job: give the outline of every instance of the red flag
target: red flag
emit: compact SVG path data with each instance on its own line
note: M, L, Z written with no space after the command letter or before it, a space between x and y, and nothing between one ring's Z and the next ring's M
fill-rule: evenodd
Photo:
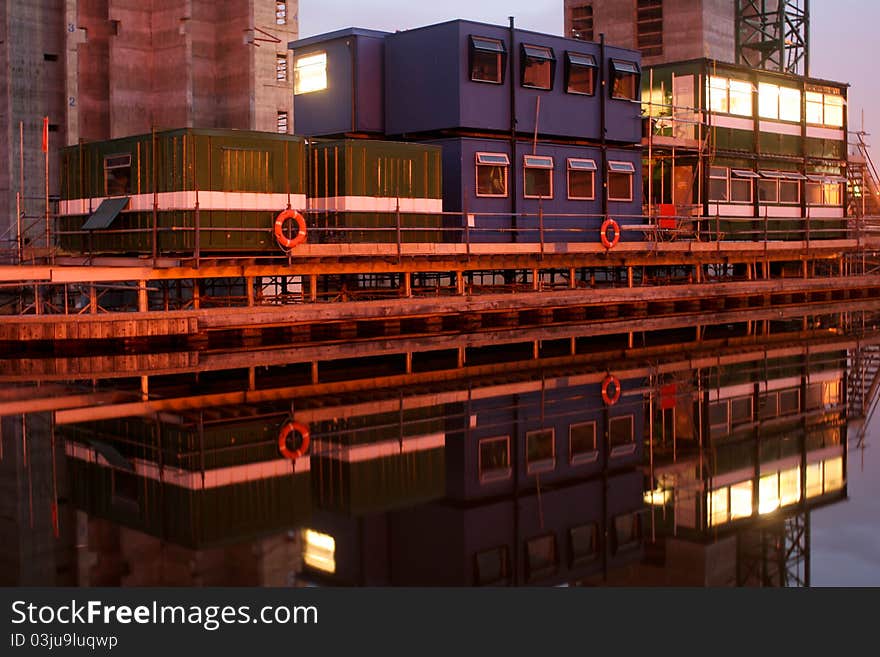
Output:
M676 405L676 398L677 388L675 383L662 385L660 390L661 396L661 410L674 409Z
M49 132L49 117L43 117L42 142L42 152L46 153L48 152Z

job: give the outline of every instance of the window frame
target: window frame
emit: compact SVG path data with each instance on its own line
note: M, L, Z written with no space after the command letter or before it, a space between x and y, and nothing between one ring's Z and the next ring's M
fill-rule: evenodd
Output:
M598 459L598 429L597 422L595 420L569 424L569 465L580 465L588 463L595 463ZM572 437L572 430L585 426L592 426L593 434L593 449L588 451L579 452L577 453L573 452Z
M552 91L555 82L556 60L555 52L552 47L524 43L520 43L520 86L524 88L546 91ZM542 86L530 84L526 84L525 78L526 70L530 64L538 62L542 65L546 64L549 71L549 75L548 86ZM531 48L534 52L528 52Z
M485 152L481 151L475 153L475 196L482 198L509 198L509 181L510 159L506 153L496 152ZM481 193L479 181L479 167L500 167L503 171L504 192L495 194L491 193ZM503 156L505 163L495 162L480 162L481 158L486 156L493 157Z
M289 82L289 59L287 53L276 53L276 82Z
M288 21L287 22L288 13L288 9L286 0L276 0L275 5L275 19L276 25L286 25Z
M594 14L592 4L582 4L571 7L572 34L572 38L591 42L595 40L594 23ZM579 21L584 23L583 31L584 35L580 37L580 33L576 28ZM583 10L584 16L575 16L576 10Z
M130 196L133 192L132 179L132 153L116 153L104 156L103 161L104 188L106 197L111 198L126 196ZM120 193L110 193L108 173L113 170L123 170L128 169L128 188ZM115 159L127 161L125 163L109 164L110 161Z
M492 483L506 480L512 477L511 441L509 435L503 435L484 438L479 439L477 443L478 463L478 481L482 484ZM498 468L489 473L484 474L483 461L483 445L492 442L501 442L505 442L507 454L507 464L505 468Z
M596 176L598 168L594 159L586 158L566 158L566 174L567 200L579 200L592 201L596 200ZM591 175L591 195L587 197L577 196L572 195L571 175L572 171L580 173L589 172ZM581 164L591 163L592 169L587 166L580 168L571 165L576 163L583 163Z
M609 456L614 457L634 453L636 448L635 423L633 414L608 417L607 433L608 437ZM628 443L622 444L616 446L612 444L612 424L628 419L630 430L630 438Z
M507 50L503 40L490 37L485 37L471 34L468 40L468 79L472 82L488 84L503 85L505 81ZM494 54L497 58L498 74L497 79L493 79L475 78L475 53ZM480 42L496 44L497 48L491 48L484 45L480 45Z
M565 50L565 91L567 94L587 96L595 96L598 67L596 59L592 54L576 52ZM582 91L572 90L571 85L571 79L572 69L576 67L590 71L590 91ZM578 62L573 58L583 58L583 62Z
M285 110L277 110L276 129L279 134L289 134L290 130L290 125L289 121L290 117L289 112ZM281 130L282 122L282 118L284 123L284 131Z
M552 200L554 197L554 180L555 162L553 156L523 155L522 165L523 177L523 199L531 199ZM527 194L526 191L528 186L526 176L528 170L547 171L549 186L549 195L545 196L543 195ZM530 164L529 161L530 157L534 162Z
M804 101L803 92L798 88L785 85L780 85L764 81L758 81L758 118L763 119L774 120L789 123L801 123L804 119L803 105ZM796 105L798 114L797 118L783 117L783 97L787 94L798 94L798 101ZM768 96L761 93L762 87L767 89L767 93L770 93L770 88L774 90L772 99ZM765 113L772 105L775 109L772 114Z
M551 472L556 469L556 441L555 428L549 427L525 432L525 454L526 470L527 474L535 474L545 472ZM529 440L539 434L545 434L550 433L551 457L534 461L530 461L529 454Z

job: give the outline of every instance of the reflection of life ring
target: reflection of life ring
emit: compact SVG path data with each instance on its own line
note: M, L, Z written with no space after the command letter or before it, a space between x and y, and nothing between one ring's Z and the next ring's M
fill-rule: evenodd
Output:
M291 249L299 244L304 242L306 238L306 224L302 215L296 211L289 209L280 213L276 218L274 225L274 234L280 246L287 249ZM288 238L284 232L284 224L291 218L297 225L298 230L296 235L292 238Z
M307 426L299 422L289 421L282 428L278 438L278 449L281 455L290 460L294 460L302 456L307 453L310 442L310 437L309 430ZM291 451L287 445L287 438L293 432L299 433L302 439L302 443L298 449Z
M604 403L609 406L614 404L618 401L621 394L621 388L619 380L615 376L608 374L603 381L601 392ZM612 383L614 387L614 392L613 396L609 396L608 392L608 388Z
M600 230L600 236L603 246L607 249L611 249L619 242L620 236L620 228L617 222L613 219L609 218L604 221ZM614 235L612 240L609 240L607 234L609 227L613 230Z

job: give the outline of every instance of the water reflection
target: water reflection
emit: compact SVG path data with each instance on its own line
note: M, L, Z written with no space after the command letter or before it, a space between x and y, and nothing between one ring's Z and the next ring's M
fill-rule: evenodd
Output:
M158 585L739 585L810 585L812 511L847 499L848 446L865 438L863 429L848 420L869 414L876 391L878 336L840 316L778 322L731 324L684 330L579 335L577 327L546 340L510 341L502 347L464 335L399 354L390 342L364 347L360 358L328 352L297 361L294 350L232 350L204 355L179 371L140 369L136 378L109 371L86 384L46 376L37 389L7 386L3 391L2 445L1 584ZM279 431L293 418L302 428L279 442ZM39 367L46 374L66 367L48 357ZM30 412L8 412L25 399ZM89 403L63 401L76 395L89 397Z

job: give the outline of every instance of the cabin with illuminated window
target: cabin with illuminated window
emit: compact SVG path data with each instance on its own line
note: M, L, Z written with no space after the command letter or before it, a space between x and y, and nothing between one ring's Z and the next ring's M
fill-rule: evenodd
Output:
M453 21L388 34L350 29L292 42L296 85L295 124L298 133L318 137L379 137L433 144L443 147L443 209L446 213L443 241L502 242L595 242L605 218L612 215L620 225L641 224L642 195L640 91L641 65L638 51L470 21ZM384 51L380 62L377 43ZM376 89L385 95L377 100Z
M709 219L693 229L723 238L744 240L827 239L845 236L847 147L846 84L718 62L706 58L647 67L642 76L642 105L650 119L643 142L650 154L646 176L647 196L656 214L701 216Z

